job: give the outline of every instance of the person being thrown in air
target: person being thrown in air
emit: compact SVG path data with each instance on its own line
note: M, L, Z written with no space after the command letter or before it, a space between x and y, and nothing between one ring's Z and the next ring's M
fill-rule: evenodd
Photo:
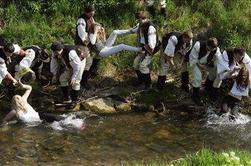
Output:
M90 34L90 42L92 46L93 50L95 50L96 53L102 57L107 57L114 54L118 53L125 50L125 51L140 52L142 49L139 47L135 47L124 44L114 45L116 39L118 35L122 35L124 34L123 30L114 30L106 40L106 37L105 30L100 24L94 23L92 29L93 27L93 33Z

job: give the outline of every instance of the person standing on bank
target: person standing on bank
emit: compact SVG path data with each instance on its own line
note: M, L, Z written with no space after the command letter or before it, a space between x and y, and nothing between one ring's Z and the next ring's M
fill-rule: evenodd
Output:
M174 62L174 55L179 56L179 62L181 65L181 87L184 91L189 92L189 74L188 70L189 54L192 47L193 39L193 33L189 31L182 33L177 32L173 32L165 34L162 39L162 48L159 73L157 84L157 88L161 90L165 87L166 75L167 75L169 66L173 67L171 68L175 70L176 70L176 66Z
M142 48L142 51L138 54L134 60L133 66L136 72L138 79L138 80L135 85L137 86L143 83L145 84L145 89L147 89L151 87L151 80L149 64L150 65L152 58L152 57L158 50L159 45L157 35L157 31L154 24L150 21L146 12L140 11L142 12L137 13L136 15L136 19L138 19L139 23L137 26L132 29L131 28L131 33L137 33L139 46L140 47Z
M79 99L78 98L80 87L80 85L81 75L84 69L85 63L85 59L81 61L78 54L77 55L77 51L75 47L70 45L63 45L62 43L58 42L54 42L51 46L51 50L53 51L50 69L53 76L52 82L55 83L59 81L63 95L63 99L64 99L63 103L68 103L75 102ZM70 88L72 88L71 92L71 96L70 93ZM83 54L82 52L79 54Z
M91 75L92 70L94 70L97 66L99 59L94 58L90 55L90 51L89 46L90 36L89 36L92 31L92 25L94 24L95 20L94 21L95 10L94 5L89 5L85 7L84 12L83 14L78 17L76 28L76 32L75 45L77 45L82 51L85 54L86 58L86 64L85 69L83 73L81 81L81 85L83 88L90 89L90 85L88 84L88 80Z
M193 88L192 99L197 105L203 105L200 98L200 89L202 85L203 78L202 76L202 72L204 71L208 72L208 76L206 81L205 90L209 91L210 93L211 88L209 84L208 83L209 81L212 82L215 80L217 72L216 71L216 65L217 61L221 55L220 49L219 49L218 45L218 41L216 38L212 37L213 38L209 38L206 42L197 41L193 47L189 56L189 62L192 69L192 84Z

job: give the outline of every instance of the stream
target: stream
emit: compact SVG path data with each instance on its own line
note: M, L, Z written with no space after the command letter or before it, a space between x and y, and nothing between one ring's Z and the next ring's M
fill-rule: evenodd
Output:
M37 126L29 126L19 123L14 123L0 128L0 165L96 165L120 165L133 163L137 161L164 160L169 161L183 157L187 154L193 153L204 147L218 150L237 149L251 151L251 124L248 116L242 115L238 115L239 120L228 122L224 116L220 117L210 113L203 118L197 119L195 118L191 119L182 117L178 118L167 118L160 120L148 115L150 113L136 113L98 116L89 112L83 111L76 115L70 114L68 121L72 121L70 127L68 122L49 124L41 124ZM85 129L81 131L78 127L83 121L85 125ZM1 120L5 116L1 112L0 116Z

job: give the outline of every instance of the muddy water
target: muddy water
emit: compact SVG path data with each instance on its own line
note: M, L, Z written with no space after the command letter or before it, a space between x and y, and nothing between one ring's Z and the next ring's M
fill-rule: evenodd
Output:
M182 157L186 154L195 152L203 147L211 148L217 150L236 148L251 151L251 124L223 126L211 125L206 125L206 120L200 119L192 119L186 118L157 120L148 114L142 113L129 114L97 117L98 116L82 115L81 118L85 119L86 129L82 131L76 129L60 130L55 130L50 126L45 124L33 127L22 124L11 124L10 126L0 128L0 165L121 165L124 163L131 163L135 161L158 159L172 160ZM3 115L0 115L1 120Z

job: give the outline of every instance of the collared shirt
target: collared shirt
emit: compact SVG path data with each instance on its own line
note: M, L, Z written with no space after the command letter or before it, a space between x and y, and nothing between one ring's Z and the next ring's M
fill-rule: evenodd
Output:
M200 47L200 43L198 40L193 47L189 56L189 61L191 66L198 63L202 64L206 64L207 62L207 56L208 56L210 52L208 52L206 56L205 56L200 59L199 60ZM218 59L221 55L220 49L217 46L217 51L216 51L214 60L215 66L217 63Z
M165 55L169 56L170 57L174 57L176 47L178 43L178 41L177 37L173 35L173 36L170 37L168 41L168 43L164 51ZM190 40L190 46L188 47L187 48L185 43L184 42L183 49L179 50L184 54L185 54L190 50L192 46L193 40Z

